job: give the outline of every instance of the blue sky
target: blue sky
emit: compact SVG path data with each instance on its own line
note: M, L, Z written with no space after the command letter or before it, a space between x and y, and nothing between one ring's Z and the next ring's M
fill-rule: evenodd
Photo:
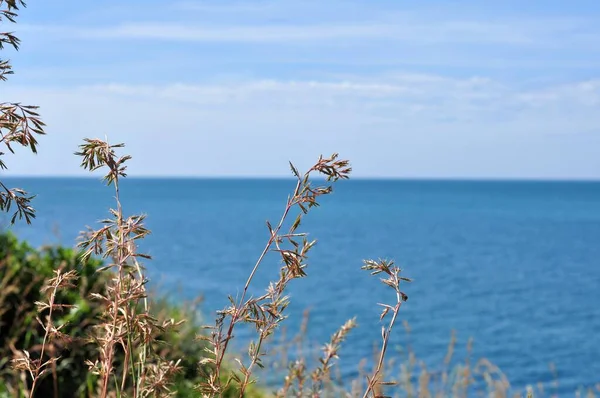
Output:
M84 137L108 137L111 142L125 142L133 158L130 175L227 176L288 176L288 159L305 168L322 153L338 152L352 161L357 177L509 178L600 179L600 2L596 1L337 1L118 1L30 1L13 27L22 40L21 52L5 51L17 73L2 85L2 99L40 105L49 135L40 139L40 155L33 156L21 151L6 159L13 175L81 175L78 159L72 154Z

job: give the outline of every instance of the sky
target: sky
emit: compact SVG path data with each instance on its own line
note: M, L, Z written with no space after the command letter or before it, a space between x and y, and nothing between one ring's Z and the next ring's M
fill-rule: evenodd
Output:
M304 169L320 156L336 152L351 161L356 177L403 178L467 178L600 179L600 4L597 0L465 1L354 0L204 1L107 0L101 1L29 1L15 25L1 24L0 29L15 31L22 41L21 51L4 50L0 57L11 59L16 73L1 85L1 100L39 105L48 132L41 140L37 157L20 150L5 159L12 175L85 175L74 153L84 137L106 138L113 143L125 142L125 151L133 156L128 170L131 176L209 176L274 177L290 175L288 160Z

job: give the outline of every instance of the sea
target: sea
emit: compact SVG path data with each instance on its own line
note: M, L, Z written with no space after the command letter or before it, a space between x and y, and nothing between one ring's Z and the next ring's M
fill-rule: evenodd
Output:
M306 310L310 314L305 341L318 349L349 318L356 317L358 327L351 332L339 353L339 372L345 380L357 377L360 360L373 363L373 351L381 341L380 303L394 303L394 292L361 269L363 259L390 259L402 268L402 275L414 280L402 286L409 299L401 308L387 355L404 359L409 350L433 372L442 370L451 333L455 332L457 360L487 358L504 372L517 392L541 382L548 390L567 395L600 382L600 182L382 180L356 180L336 182L334 192L321 200L321 206L311 209L298 230L318 242L310 253L305 278L294 280L289 288L290 304L284 326L287 336L299 331ZM151 234L139 247L153 258L145 263L152 286L175 303L202 296L201 317L209 322L228 303L227 296L238 297L269 236L266 221L276 224L296 183L290 179L236 179L128 178L121 183L121 199L126 215L145 213ZM79 233L87 226L97 226L114 204L114 192L95 178L11 178L2 180L9 186L18 186L36 194L37 219L29 226L22 222L11 228L19 237L37 245L60 243L72 247ZM265 259L251 286L250 295L261 295L271 281L278 277L280 262L275 252ZM387 373L401 372L391 367ZM243 334L236 344L244 342Z

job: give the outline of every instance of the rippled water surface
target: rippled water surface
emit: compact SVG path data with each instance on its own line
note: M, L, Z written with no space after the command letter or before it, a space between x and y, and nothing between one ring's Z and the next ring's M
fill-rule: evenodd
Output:
M600 381L600 183L516 182L360 181L341 182L337 190L309 215L302 227L319 241L312 253L307 278L295 281L290 291L292 302L287 323L290 330L297 330L303 309L310 308L312 321L307 333L312 341L323 342L349 317L356 316L361 327L354 331L341 354L343 375L356 376L356 363L372 352L373 345L380 337L377 302L394 299L390 292L359 268L363 258L394 257L414 283L404 287L409 297L400 317L411 325L410 341L400 325L393 344L410 345L433 369L441 363L452 328L457 332L458 342L463 348L469 336L474 338L474 356L486 356L505 370L514 386L553 380L547 365L556 363L561 390L568 391ZM145 212L153 233L141 247L155 258L147 264L153 283L175 299L205 295L204 312L207 317L226 304L227 294L237 295L268 236L264 221L276 221L295 182L288 180L130 179L123 183L123 202L127 213ZM33 226L17 225L15 232L37 245L59 241L71 246L80 230L106 216L113 192L94 179L14 179L7 182L38 194L35 203L39 215ZM261 293L270 278L277 277L277 257L272 257L256 277L254 294Z

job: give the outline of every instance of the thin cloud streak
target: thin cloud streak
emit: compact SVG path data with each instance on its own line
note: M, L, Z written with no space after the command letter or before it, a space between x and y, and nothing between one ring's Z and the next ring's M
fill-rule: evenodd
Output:
M378 40L416 44L463 44L467 45L486 44L494 44L521 47L531 47L550 48L568 46L590 45L598 35L593 32L582 32L565 29L560 23L555 26L542 24L538 21L494 22L460 21L438 21L418 22L401 19L395 22L346 23L326 22L319 24L304 24L232 25L216 22L189 24L162 22L123 23L109 26L92 27L41 25L24 25L19 28L25 32L50 34L58 39L83 40L158 40L190 42L239 43L311 43L329 41L353 40L359 42Z

